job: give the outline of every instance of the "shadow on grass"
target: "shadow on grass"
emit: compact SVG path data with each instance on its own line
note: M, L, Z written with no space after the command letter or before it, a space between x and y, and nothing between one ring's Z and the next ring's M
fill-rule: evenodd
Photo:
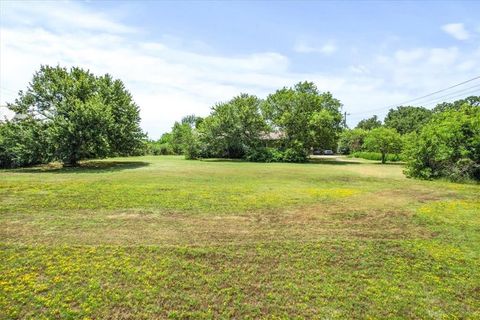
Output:
M363 164L360 162L344 160L338 160L334 158L329 159L321 158L310 158L307 162L293 163L289 163L292 164L314 164L337 165L361 164ZM217 158L213 158L211 159L203 159L200 161L209 162L217 162L238 163L266 163L264 162L253 162L242 159ZM281 163L285 164L290 162L270 162L273 163Z
M205 158L200 160L200 161L205 162L238 162L251 163L255 163L253 162L247 161L243 159L225 158Z
M54 164L44 165L26 168L21 168L12 170L12 172L21 173L58 173L56 174L67 173L73 174L78 173L98 173L113 172L144 167L149 165L149 162L137 161L89 161L81 163L78 167L64 167L60 164Z
M372 164L379 165L383 165L398 166L402 166L406 164L406 162L397 161L393 162L387 162L383 164L379 161L379 162L372 163Z
M315 164L335 165L349 165L353 164L357 165L362 164L361 162L344 160L329 159L321 158L312 158L306 163Z

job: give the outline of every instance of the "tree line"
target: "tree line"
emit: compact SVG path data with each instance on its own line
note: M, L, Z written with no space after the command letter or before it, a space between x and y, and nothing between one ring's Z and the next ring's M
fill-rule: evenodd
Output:
M480 180L480 96L471 96L451 103L445 102L439 104L432 110L416 106L400 106L389 111L382 123L376 116L360 121L356 128L344 130L339 137L338 151L342 153L363 156L369 159L372 155L363 151L372 151L380 153L381 160L384 164L389 154L395 155L397 159L403 159L406 163L405 172L407 176L425 179L440 178L447 178L451 180Z
M342 103L328 92L322 92L311 82L300 82L292 87L284 87L270 94L264 99L245 93L213 106L209 115L205 117L190 115L174 123L172 130L156 141L148 140L140 127L139 109L121 80L113 79L110 75L96 76L84 69L43 66L36 73L25 91L20 91L17 99L6 106L16 114L12 120L0 120L0 167L9 168L59 161L68 166L74 166L84 159L147 154L183 154L188 159L211 158L234 158L260 162L305 162L314 151L330 149L343 154L377 159L383 162L394 159L402 159L407 163L405 172L408 176L426 179L446 177L453 180L480 179L480 97L474 96L451 103L441 103L432 110L415 106L400 106L389 111L383 122L376 116L360 121L354 129L348 129L342 115Z
M161 154L178 153L184 154L188 159L207 158L234 158L264 162L306 162L312 150L317 149L335 149L337 142L337 138L343 129L343 120L341 112L342 104L329 93L321 93L312 82L301 82L290 88L282 88L271 94L264 100L250 94L241 94L226 102L219 103L212 107L210 114L204 118L188 116L173 125L171 132L163 135L160 140L151 144L152 152Z
M301 82L291 88L280 89L263 100L249 94L242 94L226 102L215 105L209 115L203 118L190 115L175 123L170 132L166 133L157 141L149 141L148 152L155 154L184 154L187 159L208 158L241 158L249 161L270 162L305 162L314 150L332 149L342 154L380 161L385 164L388 160L402 160L406 162L406 176L425 179L446 178L453 180L480 180L480 96L473 96L450 103L441 103L431 110L423 107L413 106L401 106L390 109L383 122L376 115L360 121L354 129L347 128L342 118L340 102L329 93L321 93L311 82Z

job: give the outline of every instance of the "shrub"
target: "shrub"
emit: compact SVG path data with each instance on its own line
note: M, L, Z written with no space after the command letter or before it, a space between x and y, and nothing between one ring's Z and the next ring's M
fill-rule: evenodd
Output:
M358 151L360 152L355 152L351 154L351 157L358 158L360 158L370 160L381 161L382 159L382 154L378 152L362 152ZM397 161L402 161L403 158L400 155L396 154L389 154L387 155L386 156L386 161L396 162Z
M249 150L244 158L248 161L257 162L279 162L283 161L283 153L280 151L274 148L269 148L261 147L263 148L258 148Z
M399 154L402 148L402 138L395 129L381 127L370 130L364 141L364 146L365 150L375 152L381 153L381 160L384 164L389 154Z
M28 166L47 162L51 160L49 150L46 126L42 123L31 118L28 118L20 121L0 122L0 168L12 168L24 166Z
M414 177L424 179L430 179L442 177L457 181L473 179L474 180L480 180L480 174L479 170L480 162L480 107L466 104L458 109L450 109L435 115L429 123L423 128L419 134L410 136L406 143L404 152L408 160L405 172L409 177Z
M308 158L308 154L305 150L298 148L288 148L284 151L283 156L283 161L286 162L292 162L297 163L306 162Z
M343 131L340 137L338 144L338 149L337 147L338 152L344 154L348 154L359 151L362 149L365 137L368 133L368 131L361 129L355 129L351 130L347 130Z

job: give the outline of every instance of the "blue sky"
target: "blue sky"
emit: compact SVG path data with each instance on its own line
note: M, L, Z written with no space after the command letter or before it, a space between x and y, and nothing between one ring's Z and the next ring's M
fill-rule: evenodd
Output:
M227 100L243 91L263 97L277 89L304 80L314 81L321 91L330 91L344 103L344 110L349 113L348 124L352 126L361 119L377 113L382 118L390 105L414 98L480 75L480 2L470 1L367 2L283 1L203 2L199 1L179 2L154 1L18 2L1 1L0 31L0 103L12 102L18 90L25 88L33 72L42 64L79 65L99 74L108 73L123 80L141 108L142 126L152 138L157 138L185 114L207 115L214 102ZM472 89L463 93L480 94L479 82L471 82ZM433 108L436 100L426 99L418 103Z

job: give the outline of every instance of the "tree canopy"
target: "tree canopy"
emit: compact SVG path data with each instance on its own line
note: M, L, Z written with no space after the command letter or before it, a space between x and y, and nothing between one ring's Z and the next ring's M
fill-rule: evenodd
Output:
M381 159L382 163L386 163L386 156L389 154L397 154L401 152L402 142L400 134L394 129L381 127L369 131L366 137L364 142L364 146L367 150L381 153Z
M359 151L362 149L364 142L366 135L367 137L368 131L366 130L356 128L358 129L348 130L348 129L342 132L339 139L338 146L338 151L344 154L348 154Z
M432 111L427 109L423 107L405 106L400 106L395 109L390 109L384 121L386 127L392 128L396 129L398 133L403 134L413 132L417 132L431 119Z
M475 106L465 103L458 108L448 108L446 111L435 114L431 121L417 133L410 136L405 145L405 153L408 159L406 172L408 176L426 179L445 177L455 180L473 179L480 180L480 106Z
M382 126L382 122L378 119L377 115L372 116L372 117L365 119L362 120L357 124L356 129L371 130L379 127Z
M63 161L67 165L75 165L82 159L135 154L141 148L144 135L139 125L140 119L138 106L134 103L132 97L120 80L115 80L108 75L98 77L86 70L75 67L68 70L59 66L55 67L43 66L35 73L31 82L25 91L20 91L19 95L13 104L8 104L7 107L30 122L22 121L14 125L23 128L24 132L28 132L27 128L34 128L35 135L46 137L42 149L42 159L57 159ZM9 139L4 137L4 141Z
M287 148L300 149L308 152L313 148L334 149L339 135L342 129L342 115L340 111L342 104L328 92L324 93L320 93L316 86L311 82L300 82L292 88L283 88L268 96L265 102L262 106L263 113L271 127L279 130L284 133L284 142Z
M201 135L200 139L206 144L210 154L222 157L237 158L241 158L251 149L259 147L261 134L268 130L265 121L260 112L260 105L262 101L255 96L246 94L240 94L229 101L224 103L219 103L214 106L210 115L204 119L199 128Z

